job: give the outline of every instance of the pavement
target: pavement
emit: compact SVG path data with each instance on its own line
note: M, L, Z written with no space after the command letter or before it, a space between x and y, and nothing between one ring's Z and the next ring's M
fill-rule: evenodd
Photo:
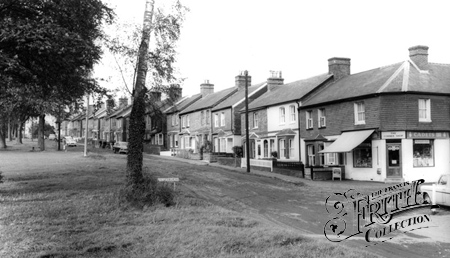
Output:
M209 161L203 160L197 160L180 158L175 156L159 155L150 155L166 159L176 160L187 163L191 164L208 166L217 167L242 173L247 173L247 168L233 167L225 165L218 164L217 162L210 163ZM308 181L312 181L307 179L289 176L271 172L264 171L253 169L251 169L250 174L268 177L273 178L277 178L284 181L292 183L296 183ZM146 154L149 155L151 154Z

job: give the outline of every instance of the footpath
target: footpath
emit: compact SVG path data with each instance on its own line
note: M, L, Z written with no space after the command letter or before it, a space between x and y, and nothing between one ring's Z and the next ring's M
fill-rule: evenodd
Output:
M201 160L197 160L180 158L175 156L163 156L147 154L143 154L145 155L152 156L160 158L165 159L182 162L197 165L201 165L206 166L217 167L237 172L242 173L247 173L246 168L234 167L219 164L216 162L211 163L207 161ZM264 171L253 169L251 169L250 174L280 179L281 180L292 183L297 183L309 181L310 182L311 180L295 177L279 174L271 172Z

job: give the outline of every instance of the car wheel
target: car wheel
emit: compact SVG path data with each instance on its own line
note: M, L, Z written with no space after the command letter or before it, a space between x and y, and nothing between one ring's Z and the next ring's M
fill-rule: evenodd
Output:
M432 204L432 201L429 195L427 194L429 193L424 193L423 196L424 203L431 204Z

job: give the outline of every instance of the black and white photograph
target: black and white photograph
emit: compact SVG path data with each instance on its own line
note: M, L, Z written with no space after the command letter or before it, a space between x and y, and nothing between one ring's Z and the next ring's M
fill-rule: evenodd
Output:
M260 0L0 0L0 257L11 258L119 257L284 258L292 257L437 258L450 257L450 34L450 2L442 0L431 1L283 0L278 1Z

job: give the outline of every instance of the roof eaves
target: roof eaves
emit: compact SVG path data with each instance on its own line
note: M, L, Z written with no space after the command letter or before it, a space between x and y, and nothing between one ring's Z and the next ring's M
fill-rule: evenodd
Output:
M250 97L254 95L264 88L265 87L267 87L267 83L268 82L264 83L259 87L247 96ZM240 104L244 101L245 101L246 98L245 97L230 107L234 108Z

